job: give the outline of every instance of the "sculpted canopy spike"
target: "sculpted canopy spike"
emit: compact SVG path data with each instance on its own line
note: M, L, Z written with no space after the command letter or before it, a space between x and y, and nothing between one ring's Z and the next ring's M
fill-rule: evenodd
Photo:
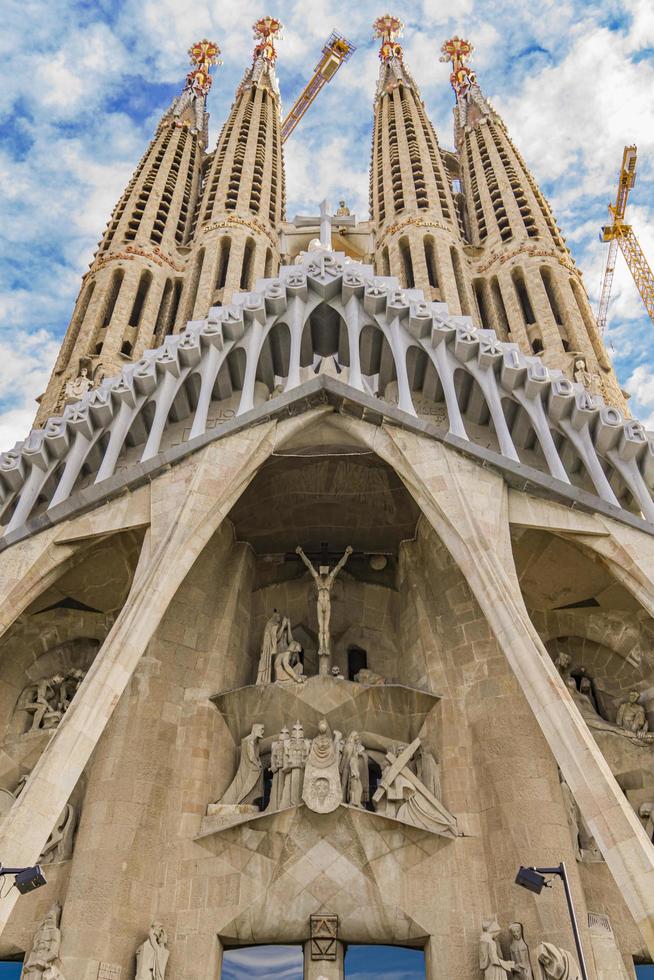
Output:
M206 96L211 88L212 80L210 73L210 67L223 64L219 57L220 49L216 43L205 38L195 43L188 49L192 70L188 73L186 87L192 90L195 95Z
M473 44L466 40L455 36L444 42L441 48L440 62L451 62L453 67L450 79L453 88L457 97L464 96L469 90L472 84L476 84L477 80L475 71L467 65L466 61L470 59L474 50Z

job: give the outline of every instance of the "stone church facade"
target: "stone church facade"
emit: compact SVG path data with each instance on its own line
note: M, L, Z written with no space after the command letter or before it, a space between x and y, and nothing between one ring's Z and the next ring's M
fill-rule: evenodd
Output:
M1 457L0 778L0 856L11 866L41 862L49 883L28 896L0 898L0 958L24 956L27 980L219 979L226 950L244 946L302 944L307 980L338 980L350 944L401 945L423 949L428 980L581 977L561 883L536 896L514 884L519 866L567 867L588 978L625 980L654 955L654 439L630 414L598 332L584 286L548 204L469 65L471 45L455 37L442 46L455 94L455 151L442 149L399 45L400 22L387 15L374 24L382 46L373 122L369 220L357 221L346 206L287 221L274 18L258 21L256 49L212 153L207 148L206 100L218 49L206 40L191 48L192 69L118 202L82 287L32 433Z

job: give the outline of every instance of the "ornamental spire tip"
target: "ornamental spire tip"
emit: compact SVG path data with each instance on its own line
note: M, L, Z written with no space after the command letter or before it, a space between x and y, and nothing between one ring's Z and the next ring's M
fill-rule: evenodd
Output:
M374 37L382 41L379 53L379 57L382 62L388 61L392 58L402 59L403 53L401 45L398 43L398 39L402 34L404 27L403 22L398 18L387 13L379 17L374 21L373 26Z

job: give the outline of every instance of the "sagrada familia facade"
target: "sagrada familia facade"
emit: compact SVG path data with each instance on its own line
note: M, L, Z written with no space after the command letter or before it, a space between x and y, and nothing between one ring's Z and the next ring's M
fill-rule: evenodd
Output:
M382 47L373 118L369 220L323 202L313 215L287 220L276 43L281 24L270 17L256 23L256 48L214 149L208 148L206 99L219 49L206 39L193 46L187 82L163 118L111 217L81 289L31 434L1 456L0 855L9 866L41 864L48 884L23 897L14 888L0 898L0 959L23 958L25 980L218 980L232 949L284 943L303 948L306 980L342 978L346 950L357 943L422 948L428 980L628 980L654 953L654 437L631 415L598 332L582 280L544 196L470 66L471 44L457 37L442 45L455 95L453 151L442 149L399 42L400 22L388 15L374 23ZM577 950L561 880L537 896L514 883L519 867L557 868L564 864L580 931Z

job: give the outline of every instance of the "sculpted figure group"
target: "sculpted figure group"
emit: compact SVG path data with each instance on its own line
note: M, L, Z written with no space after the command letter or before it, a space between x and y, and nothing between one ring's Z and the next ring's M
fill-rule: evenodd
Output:
M583 675L571 665L571 657L562 650L555 661L556 666L584 720L591 729L617 734L637 744L654 744L654 732L650 732L645 709L639 702L640 694L635 690L630 692L627 700L621 702L618 706L615 723L608 720L602 713L602 707L595 696L591 678ZM580 675L578 681L574 674Z
M511 923L508 928L509 938L507 955L503 952L499 939L501 928L495 917L490 917L483 922L479 950L479 964L482 972L483 980L535 980L528 946L525 940L523 926L518 922ZM537 948L536 955L541 980L581 980L580 970L572 954L548 942L541 942Z
M32 715L32 720L30 731L53 729L57 727L81 684L85 676L85 671L78 668L72 668L66 672L57 674L40 680L26 692L27 700L21 709Z
M241 743L240 759L235 776L216 806L264 806L264 774L267 769L272 775L269 799L264 811L270 813L304 803L315 812L324 813L332 811L342 803L361 809L371 809L380 814L429 831L451 837L458 836L456 820L440 802L439 766L431 752L417 739L410 745L389 742L385 753L367 748L359 732L351 731L345 739L340 731L332 729L323 718L313 739L308 738L299 720L290 728L286 724L270 744L268 765L261 756L261 744L265 734L263 725L256 723ZM372 796L370 782L370 759L381 767L381 777Z

